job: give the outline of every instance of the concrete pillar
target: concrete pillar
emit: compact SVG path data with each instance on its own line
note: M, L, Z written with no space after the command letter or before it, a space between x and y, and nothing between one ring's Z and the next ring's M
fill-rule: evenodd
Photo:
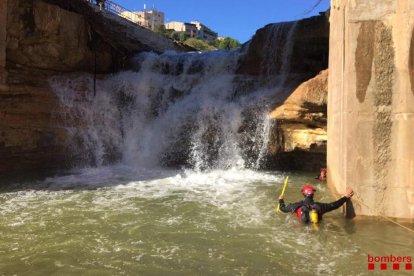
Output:
M328 185L341 193L347 186L354 188L356 195L353 201L357 215L384 216L414 219L414 37L414 1L408 0L331 0L328 118L328 145L327 149L328 173Z

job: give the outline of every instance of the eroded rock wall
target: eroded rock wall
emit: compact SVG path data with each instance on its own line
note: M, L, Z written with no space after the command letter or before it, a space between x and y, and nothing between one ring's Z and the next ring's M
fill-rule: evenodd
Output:
M258 30L249 43L245 45L245 55L240 61L237 73L241 74L246 82L253 77L264 78L267 82L279 74L285 74L285 86L279 95L284 95L274 101L275 110L270 114L275 122L271 131L268 160L265 167L269 169L318 171L322 167L326 165L326 111L327 81L328 71L323 71L319 76L318 74L328 66L329 44L329 18L328 13L322 13L321 15L293 22L270 24ZM279 33L285 28L289 30L284 36ZM290 52L287 60L284 51ZM277 40L276 46L271 44ZM281 89L275 85L276 89Z
M315 76L322 70L326 69L328 64L329 32L329 24L328 15L324 13L320 15L300 20L295 23L294 29L289 46L292 47L289 67L290 81L295 81L300 83L309 79ZM241 61L237 73L247 75L261 75L265 74L264 69L264 65L268 63L269 53L272 49L269 48L269 38L272 39L272 34L275 24L270 24L258 30L246 46L243 47L248 47L245 57ZM282 52L280 51L269 58L275 58L273 70L280 72L282 65ZM279 43L282 44L284 40ZM278 49L273 49L275 51Z
M341 193L347 186L354 188L356 194L354 202L356 214L374 216L383 215L392 217L414 219L414 149L413 145L414 123L413 64L413 54L414 2L407 0L383 0L379 1L345 0L331 0L331 12L328 115L328 184Z
M128 67L127 61L135 52L151 50L157 52L168 50L185 51L186 49L154 33L134 25L113 15L101 12L94 6L83 0L1 0L0 5L0 157L0 173L21 171L58 169L66 167L68 159L67 134L64 121L66 117L48 83L49 77L56 75L97 74L97 78Z
M275 126L270 144L270 149L273 156L272 162L277 168L290 170L295 169L300 170L319 171L319 169L326 166L327 122L328 70L324 70L315 77L301 84L286 100L283 104L275 109L269 116L276 121Z

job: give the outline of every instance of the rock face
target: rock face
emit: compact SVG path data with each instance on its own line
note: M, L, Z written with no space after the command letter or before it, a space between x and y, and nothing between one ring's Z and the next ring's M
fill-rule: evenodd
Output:
M374 216L382 215L399 218L414 219L414 151L413 142L414 130L413 55L414 36L413 27L414 5L410 0L353 1L337 0L332 2L331 13L330 61L328 121L328 184L338 191L343 191L346 186L353 187L357 196L353 202L356 214Z
M271 152L274 156L271 163L278 168L287 169L294 169L318 171L322 167L326 166L326 151L327 135L326 131L327 109L328 70L324 70L317 76L301 84L283 104L277 108L270 114L271 118L276 120L276 127L270 145Z
M25 170L62 168L66 166L67 154L65 130L61 126L65 116L58 107L56 96L52 93L47 81L50 76L58 74L76 74L76 72L89 73L104 74L127 68L129 59L135 52L151 50L159 52L167 50L185 51L186 49L148 30L134 26L130 23L105 12L100 12L86 1L80 0L1 0L0 5L0 156L0 173Z
M270 169L289 169L317 171L326 164L326 118L327 70L317 77L301 85L305 81L315 76L322 70L326 69L328 65L329 29L328 14L322 15L294 22L270 24L258 30L250 42L245 45L245 55L239 65L237 73L254 78L263 79L266 83L275 75L282 75L282 97L275 100L275 106L280 106L272 112L271 117L276 120L275 127L272 131L272 137L270 143L268 161L265 166Z
M289 24L293 24L290 44L291 48L289 69L291 79L296 75L299 83L313 77L322 70L327 68L328 63L329 31L329 23L327 15L323 14L322 15L300 20L296 22L288 22L286 23L270 24L258 30L249 43L243 46L247 48L245 56L240 63L237 73L256 76L265 74L265 64L272 58L276 73L281 71L283 60L283 52L278 50L276 56L269 56L269 47L272 41L278 41L278 45L283 45L280 41L286 40L286 36L273 37L269 34L275 34L275 28L283 28Z

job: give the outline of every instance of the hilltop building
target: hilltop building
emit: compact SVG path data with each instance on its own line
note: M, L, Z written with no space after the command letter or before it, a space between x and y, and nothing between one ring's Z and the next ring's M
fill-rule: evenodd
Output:
M176 21L171 21L173 22L166 23L165 26L166 29L173 30L177 32L184 32L190 37L198 37L204 40L206 40L210 41L215 40L218 36L218 34L210 29L208 27L197 21L191 21L191 23L180 22Z
M210 41L215 40L218 36L218 34L210 29L208 27L197 21L191 21L191 24L194 24L196 27L198 31L197 33L197 37Z
M165 28L169 30L173 30L177 32L183 32L190 37L194 37L196 36L198 31L196 25L189 23L180 22L176 21L172 21L172 22L165 23Z
M163 12L152 9L153 10L145 11L135 11L131 12L127 11L121 13L122 16L141 26L154 31L158 26L164 25L164 14Z

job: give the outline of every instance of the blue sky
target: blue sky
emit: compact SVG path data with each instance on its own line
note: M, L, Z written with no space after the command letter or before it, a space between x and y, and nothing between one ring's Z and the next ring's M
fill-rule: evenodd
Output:
M144 2L148 9L153 7L165 13L165 22L176 21L188 22L194 20L199 21L210 28L221 36L229 36L238 40L243 43L250 39L258 29L270 23L290 21L317 15L321 11L326 11L329 6L330 0L323 0L314 10L310 11L318 0L256 0L254 1L244 0L153 0L112 0L129 10L143 10Z

